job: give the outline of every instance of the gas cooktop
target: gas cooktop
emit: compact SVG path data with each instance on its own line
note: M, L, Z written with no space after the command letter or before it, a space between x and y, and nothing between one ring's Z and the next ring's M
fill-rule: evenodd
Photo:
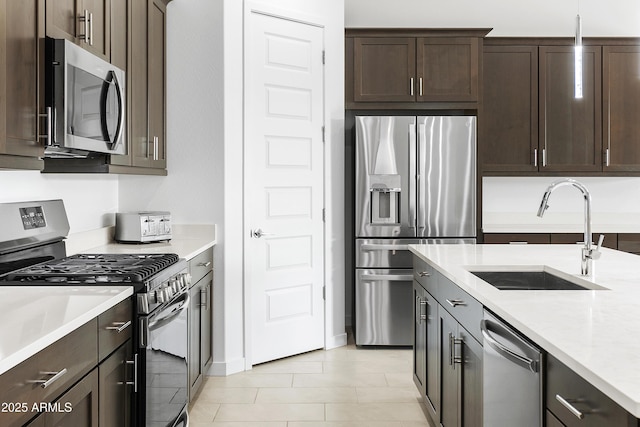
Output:
M11 272L3 279L11 281L34 282L38 281L52 283L68 284L83 283L89 284L94 283L140 283L145 282L164 269L178 262L179 258L177 254L79 254L64 258L45 262Z

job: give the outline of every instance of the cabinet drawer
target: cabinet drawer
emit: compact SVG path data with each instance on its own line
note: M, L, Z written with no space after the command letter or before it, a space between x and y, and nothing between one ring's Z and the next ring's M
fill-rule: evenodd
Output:
M440 274L438 277L438 292L435 296L439 303L478 341L482 343L482 338L480 330L480 321L483 316L483 305L472 297L453 282Z
M484 243L489 244L550 244L550 233L486 233L484 236Z
M192 285L196 283L206 275L210 271L213 269L213 246L200 253L190 260L188 264L189 272L191 276L191 283Z
M576 426L637 426L637 420L633 417L620 406L551 355L548 354L546 368L547 387L546 394L546 407L565 425L569 427ZM579 418L580 413L584 414L583 419Z
M52 401L71 385L91 370L97 363L97 319L95 318L0 376L0 384L4 385L0 393L0 402L15 402L26 403L27 412L0 412L0 425L8 427L23 424L35 415L31 410L34 404ZM66 368L66 372L56 377L45 373L52 372L63 372ZM48 386L35 381L49 380Z
M106 357L132 336L132 304L131 299L127 299L98 316L98 353L100 362Z
M413 260L413 271L414 279L424 288L433 295L436 295L437 291L437 274L432 266L425 261L414 255Z
M623 233L618 235L618 249L621 251L637 254L640 254L640 234L636 233Z

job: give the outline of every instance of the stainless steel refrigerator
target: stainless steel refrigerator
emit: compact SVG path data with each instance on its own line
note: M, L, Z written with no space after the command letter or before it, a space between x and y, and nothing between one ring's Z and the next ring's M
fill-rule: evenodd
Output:
M406 245L416 243L475 243L476 231L476 116L356 116L355 191L355 339L357 345L380 345L409 346L412 342L412 257Z

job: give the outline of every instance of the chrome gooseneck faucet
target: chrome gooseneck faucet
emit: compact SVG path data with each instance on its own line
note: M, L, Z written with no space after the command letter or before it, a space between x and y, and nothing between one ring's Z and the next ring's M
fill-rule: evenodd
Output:
M542 217L549 206L548 201L551 194L556 188L569 185L575 187L583 194L584 200L584 246L581 252L581 274L587 276L591 274L592 270L592 260L597 260L600 256L600 249L605 235L600 235L596 249L592 247L591 216L591 197L589 192L585 186L576 180L568 178L564 178L556 181L549 185L544 194L537 214L538 217Z

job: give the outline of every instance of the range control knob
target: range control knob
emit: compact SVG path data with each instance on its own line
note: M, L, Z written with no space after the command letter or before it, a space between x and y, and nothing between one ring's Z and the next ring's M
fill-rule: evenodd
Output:
M159 289L155 291L155 293L157 302L162 304L162 303L166 302L166 297L165 293L163 289Z

